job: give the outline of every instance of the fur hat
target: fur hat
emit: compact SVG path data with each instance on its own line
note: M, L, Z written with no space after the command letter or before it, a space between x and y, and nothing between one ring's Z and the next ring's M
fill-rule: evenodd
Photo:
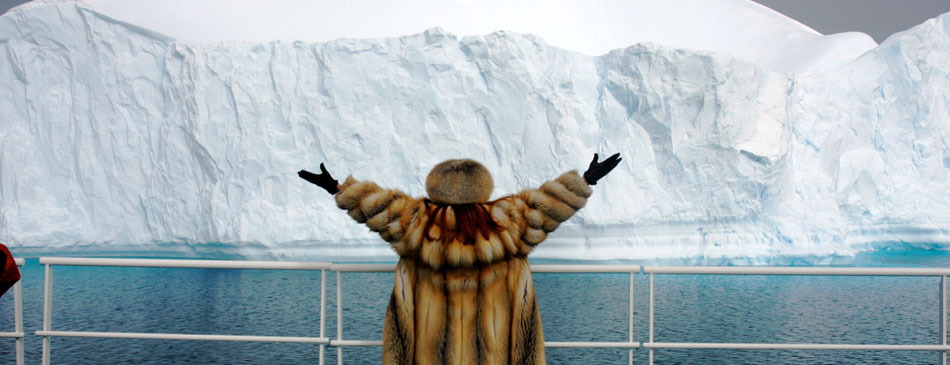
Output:
M442 204L456 204L479 203L487 202L493 190L493 180L488 170L478 162L470 159L454 159L442 162L435 166L429 174L426 181L426 191L430 200Z

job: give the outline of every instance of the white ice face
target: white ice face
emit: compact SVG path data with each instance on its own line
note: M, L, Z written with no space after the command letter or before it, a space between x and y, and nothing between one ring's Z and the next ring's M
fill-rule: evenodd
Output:
M495 177L495 197L536 186L568 169L584 170L593 153L621 153L625 161L599 184L587 206L537 250L534 257L605 259L609 258L746 257L756 261L783 256L844 255L897 242L947 243L950 239L950 85L950 14L938 18L875 46L859 34L823 36L781 15L747 1L677 3L706 12L675 12L669 2L643 2L656 16L630 15L669 32L603 41L601 51L573 48L562 36L584 37L597 31L544 31L543 15L521 33L450 27L476 24L461 16L442 28L373 39L324 40L300 30L306 40L222 42L211 33L190 29L202 24L170 21L175 6L148 8L149 2L89 0L90 6L68 2L31 3L0 16L0 241L23 253L61 252L263 257L286 259L391 257L387 245L336 208L329 195L295 176L299 168L316 170L322 161L340 181L348 174L423 196L424 178L433 165L448 158L473 158L484 163ZM604 4L610 16L596 26L654 30L615 14L630 2ZM596 12L555 2L546 12L573 11L579 23ZM352 8L324 9L329 14L372 14L356 1ZM786 56L774 58L759 41L782 46ZM294 31L303 17L298 10L281 24ZM451 3L455 12L482 2ZM254 9L252 1L220 12ZM703 15L721 22L697 26ZM315 19L341 19L313 10ZM185 13L206 16L211 9L194 9ZM411 25L426 27L424 16ZM237 14L214 22L241 19ZM514 15L527 10L503 8ZM694 48L688 41L711 45Z

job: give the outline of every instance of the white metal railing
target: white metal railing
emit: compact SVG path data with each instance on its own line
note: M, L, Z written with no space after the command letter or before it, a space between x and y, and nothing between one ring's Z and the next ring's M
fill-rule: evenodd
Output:
M947 276L950 276L950 268L843 268L821 267L728 267L676 266L647 266L643 270L644 274L649 274L649 342L640 344L642 348L648 349L650 365L653 365L654 349L755 349L778 350L874 350L897 351L939 351L942 365L947 365L947 352L950 348L947 344ZM782 275L813 276L913 276L940 277L939 297L939 344L925 345L857 344L756 343L700 343L654 342L655 313L654 304L654 276L657 274L724 275Z
M629 281L628 327L629 335L629 341L625 342L558 342L546 341L544 347L556 348L628 348L629 364L633 363L633 349L640 347L640 343L634 341L633 331L634 275L640 272L641 268L639 265L531 265L531 272L539 273L629 273ZM330 270L336 272L337 278L337 338L330 341L330 345L337 347L338 364L343 364L342 348L350 346L382 346L382 340L344 340L342 334L343 327L342 306L342 284L341 273L346 272L394 272L396 264L333 264Z
M947 278L950 274L950 268L848 268L826 267L748 267L726 266L722 267L686 266L643 266L643 274L649 274L649 342L641 343L633 341L633 286L633 274L640 272L640 267L633 265L532 265L532 272L563 273L630 273L629 304L628 316L630 338L629 342L545 342L545 347L606 348L629 348L629 363L633 363L633 349L638 348L648 349L650 365L654 363L654 349L753 349L776 350L830 350L939 351L942 365L947 365L946 353L950 348L947 344ZM940 344L922 345L859 344L756 343L702 343L654 342L655 313L654 300L654 274L733 275L786 275L809 276L933 276L941 278L939 293L939 322ZM331 346L336 346L338 351L338 363L342 364L342 346L382 346L382 340L343 340L342 335L342 272L394 272L395 264L333 264L331 270L337 272L337 339L331 341Z
M15 338L16 364L19 365L24 365L24 339L25 335L23 327L22 280L23 280L21 275L21 280L14 284L13 288L14 312L14 332L0 332L0 338ZM25 263L25 259L21 258L15 258L14 260L17 266L23 266Z
M45 266L43 329L34 334L43 337L42 354L42 364L50 364L50 337L83 337L106 338L147 339L224 341L313 343L320 345L319 358L320 364L324 364L324 347L330 342L324 335L326 271L332 264L324 262L288 262L264 261L195 260L141 259L79 258L56 257L42 257L39 262ZM321 270L320 331L318 337L264 336L205 334L151 333L73 331L53 331L51 327L52 301L53 265L70 266L154 267L159 268L192 268L237 269L290 270Z
M655 349L753 349L776 350L848 350L927 351L939 352L942 364L947 365L947 352L950 348L947 343L947 278L950 274L950 268L840 268L818 267L713 267L691 266L644 266L641 273L649 275L649 342L634 342L633 328L634 300L634 275L641 272L639 265L532 265L532 272L541 273L629 273L629 301L628 306L629 340L625 342L545 342L545 347L580 348L627 348L630 363L632 363L634 349L647 349L651 365ZM43 338L43 364L49 364L50 337L81 337L196 340L231 341L296 342L320 344L320 365L324 362L324 345L337 347L338 361L342 365L342 348L352 346L382 346L382 340L343 339L342 294L342 272L393 272L396 264L337 264L314 262L230 261L216 260L176 260L65 258L40 258L40 263L46 265L43 330L35 333ZM787 275L810 276L901 276L940 277L939 300L939 344L910 344L904 345L882 344L774 343L714 343L654 342L655 312L654 300L655 290L654 277L658 275ZM188 268L307 270L321 270L320 336L316 337L255 336L104 332L53 331L51 327L52 299L52 265ZM324 337L325 324L326 270L335 271L337 276L337 339ZM18 322L18 340L22 341L22 324ZM18 343L18 362L22 356L22 342Z

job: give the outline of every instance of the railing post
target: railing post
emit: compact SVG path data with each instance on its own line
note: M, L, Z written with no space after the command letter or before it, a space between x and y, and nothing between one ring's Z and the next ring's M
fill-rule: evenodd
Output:
M326 282L326 270L321 268L321 281L320 314L320 324L319 335L322 339L324 337L325 325L325 298L326 294L325 290ZM320 344L319 365L324 365L325 344Z
M655 274L651 273L649 279L649 342L652 344L654 341L654 275ZM651 347L648 352L649 354L649 364L653 365L654 361L654 349Z
M947 344L947 276L941 276L939 295L940 304L939 306L940 310L939 329L940 331L941 345L946 346ZM947 365L947 351L940 351L941 365Z
M629 272L629 311L628 315L629 325L629 340L631 343L634 342L634 272ZM634 351L632 347L628 352L629 360L629 364L633 365Z
M342 284L341 276L342 272L337 271L337 330L338 340L342 340L342 292L341 288ZM341 365L343 364L342 355L342 347L337 345L338 359L338 364Z
M22 291L22 277L21 280L14 285L14 305L15 327L15 332L23 334L24 333L23 324L23 307L22 300L23 296ZM18 337L15 342L16 356L16 365L24 365L24 337Z
M44 331L51 331L52 293L52 272L50 264L46 264L45 267L44 292L43 327ZM48 336L43 336L42 349L42 365L50 365L50 337Z

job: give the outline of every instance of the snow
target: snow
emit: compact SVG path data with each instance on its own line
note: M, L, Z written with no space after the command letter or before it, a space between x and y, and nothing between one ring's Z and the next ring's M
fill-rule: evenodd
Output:
M777 72L809 73L831 69L849 62L878 45L867 35L856 31L825 36L798 22L759 4L746 0L637 0L576 1L572 0L419 0L397 1L362 0L337 1L287 0L276 2L236 0L84 0L85 4L106 16L143 27L189 43L296 41L323 42L339 39L372 39L415 34L436 27L460 36L489 34L499 30L536 35L550 45L590 55L600 55L641 42L649 42L671 47L731 54Z
M299 9L279 16L289 31L304 34L302 41L243 39L230 13L210 28L233 30L216 36L185 17L174 23L172 10L207 18L209 9L159 6L137 8L145 18L126 8L150 2L89 1L91 5L57 0L27 4L0 16L0 227L0 240L20 254L81 254L355 260L393 257L384 243L335 207L329 195L295 176L300 168L316 170L322 161L340 180L349 174L421 196L427 171L443 159L465 157L481 160L495 175L495 197L534 187L564 171L585 168L592 154L622 153L625 161L597 186L589 204L534 252L537 258L628 259L706 258L766 262L784 257L816 258L908 246L947 250L950 239L950 87L950 13L861 51L864 36L846 35L823 36L761 6L745 1L682 2L705 12L663 12L666 2L643 2L644 19L664 40L643 32L630 37L650 42L602 43L602 51L586 51L553 37L578 31L545 32L543 28L496 32L454 33L466 22L366 39L374 28L355 23L345 39L323 39L294 25L318 12ZM533 21L561 11L583 20L592 9L566 10L570 2L554 3ZM750 46L757 42L777 45L789 57L769 61L770 52ZM251 13L269 19L249 1L221 12ZM627 26L619 15L595 26ZM344 5L323 20L343 22ZM429 27L422 16L399 26ZM720 21L714 26L696 23L704 16ZM353 2L352 14L373 13Z

